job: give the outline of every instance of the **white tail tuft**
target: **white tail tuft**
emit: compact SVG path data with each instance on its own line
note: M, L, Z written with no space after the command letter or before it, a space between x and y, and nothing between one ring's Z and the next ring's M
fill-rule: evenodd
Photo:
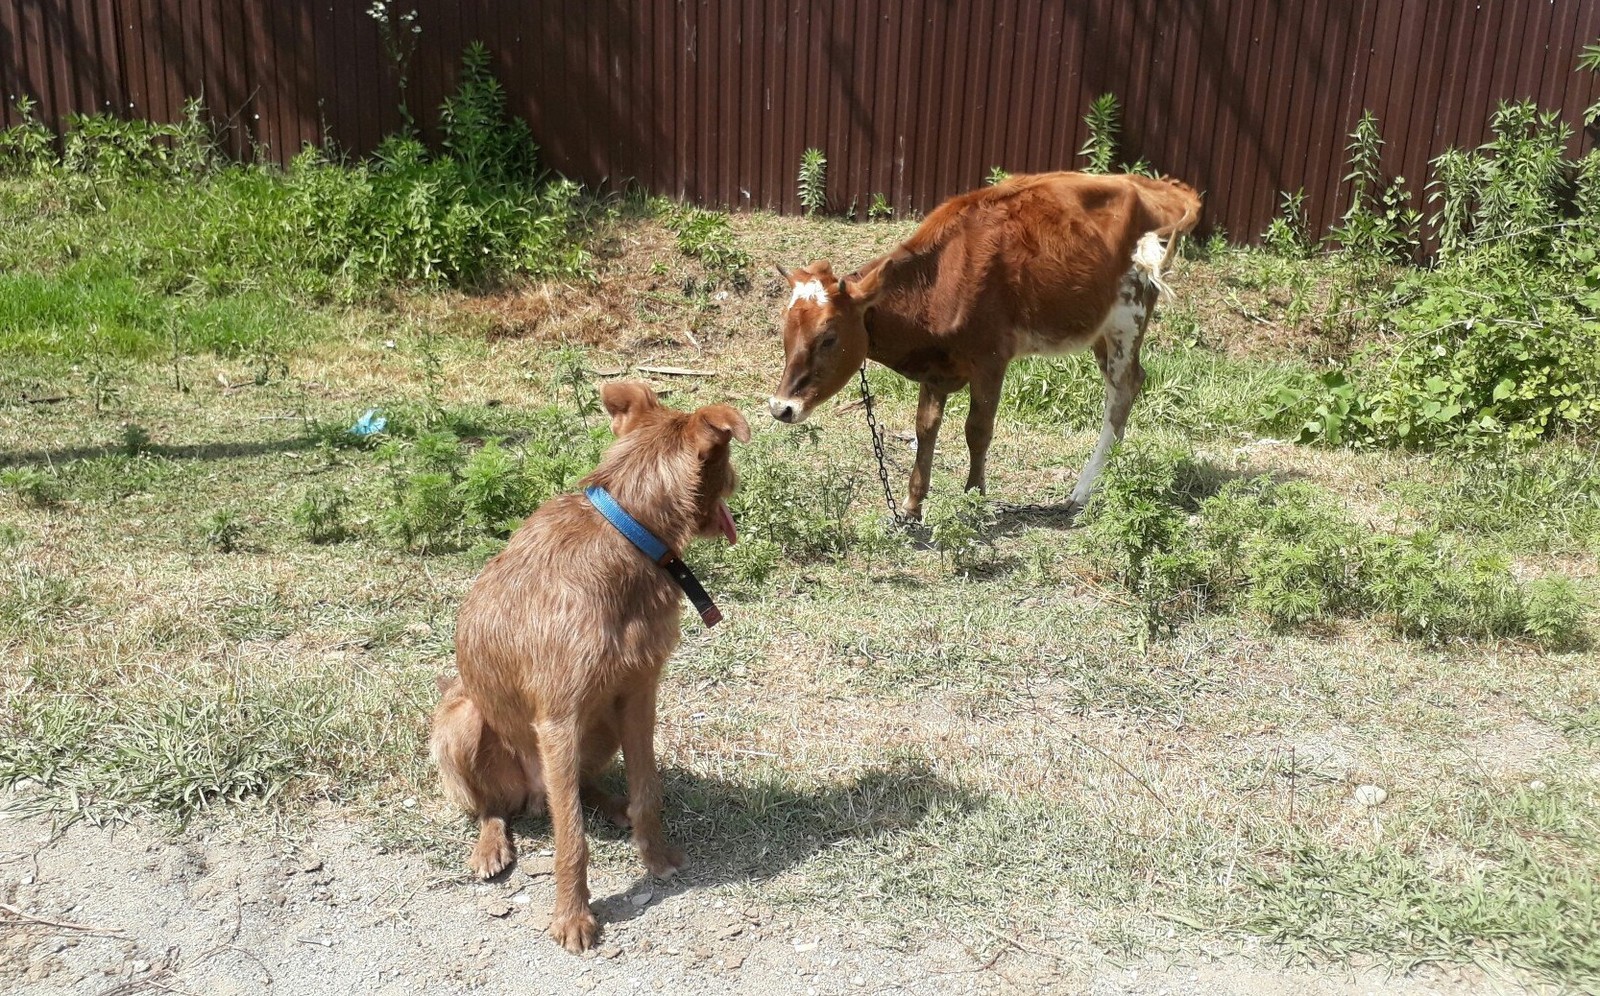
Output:
M1165 255L1165 246L1157 234L1150 232L1141 236L1136 245L1132 258L1133 266L1145 275L1156 289L1161 300L1170 301L1174 296L1169 286L1164 282L1162 269Z

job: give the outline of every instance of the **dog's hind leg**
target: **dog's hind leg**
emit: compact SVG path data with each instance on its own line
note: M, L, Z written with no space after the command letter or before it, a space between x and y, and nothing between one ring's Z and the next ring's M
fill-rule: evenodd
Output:
M586 777L580 786L580 797L583 805L597 811L610 822L621 829L630 829L632 825L628 810L629 805L627 797L609 792Z
M481 815L479 819L479 838L467 861L469 869L480 879L488 879L506 868L515 857L515 851L505 818L499 816Z

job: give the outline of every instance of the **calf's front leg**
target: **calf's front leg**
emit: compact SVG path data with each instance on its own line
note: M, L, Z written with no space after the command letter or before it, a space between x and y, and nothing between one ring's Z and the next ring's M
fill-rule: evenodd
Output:
M902 508L903 515L910 520L920 520L922 504L928 492L935 447L948 394L924 384L920 388L916 426L917 450L910 478L908 493Z
M965 428L969 454L969 471L965 490L986 493L986 466L988 451L992 440L1005 370L1002 366L1001 370L975 375L970 384L970 406Z

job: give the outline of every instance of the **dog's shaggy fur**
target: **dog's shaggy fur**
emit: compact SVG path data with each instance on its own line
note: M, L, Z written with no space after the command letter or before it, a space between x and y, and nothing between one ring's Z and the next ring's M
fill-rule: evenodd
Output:
M587 852L581 804L586 801L630 829L650 873L667 878L683 865L683 854L664 840L660 820L661 790L653 749L657 687L662 668L680 640L680 589L665 571L645 557L579 493L556 497L535 512L482 572L461 608L455 640L460 682L443 681L430 744L446 792L479 820L480 836L467 864L481 878L496 874L515 858L506 820L547 803L555 836L557 898L549 932L568 950L580 951L595 944L599 926L588 907ZM618 438L582 485L603 485L630 514L676 551L698 536L735 538L724 500L735 487L729 440L749 441L749 428L739 412L722 404L687 413L663 407L647 386L635 383L604 384L600 394ZM627 800L610 797L594 784L621 747L628 786Z

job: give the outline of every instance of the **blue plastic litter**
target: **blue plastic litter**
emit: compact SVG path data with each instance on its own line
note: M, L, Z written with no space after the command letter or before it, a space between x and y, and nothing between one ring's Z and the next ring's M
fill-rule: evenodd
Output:
M352 435L361 436L367 436L379 433L385 429L387 422L386 418L378 414L378 409L369 409L361 416L349 431Z

